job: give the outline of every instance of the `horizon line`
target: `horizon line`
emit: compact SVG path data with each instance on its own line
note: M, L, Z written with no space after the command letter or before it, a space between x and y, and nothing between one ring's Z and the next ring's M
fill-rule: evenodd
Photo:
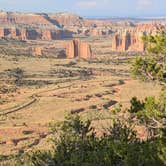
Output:
M91 19L166 19L166 15L162 15L158 16L160 15L143 16L138 16L134 15L136 16L127 15L129 16L125 15L127 16L122 15L124 16L118 15L120 16L116 15L92 15L94 14L90 15L79 14L75 12L64 11L60 12L35 12L31 11L31 12L29 11L25 12L27 11L22 12L24 11L16 11L12 10L14 11L10 10L12 11L4 10L0 10L0 12L18 13L29 14L61 14L65 13L72 14L88 19L88 18Z

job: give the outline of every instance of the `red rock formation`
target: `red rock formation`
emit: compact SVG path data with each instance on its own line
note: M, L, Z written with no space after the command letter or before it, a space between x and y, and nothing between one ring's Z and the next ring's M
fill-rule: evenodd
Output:
M0 38L4 37L4 29L2 28L0 28Z
M111 26L113 25L112 21L108 20L99 20L85 19L77 15L68 13L62 13L58 14L50 14L49 17L53 20L57 21L58 23L74 33L89 36L103 36L111 34Z
M120 22L113 21L109 19L108 20L104 19L103 20L101 19L85 19L75 14L69 13L58 13L56 14L50 14L48 15L51 19L56 21L61 25L65 26L66 27L76 27L74 26L83 27L95 27L93 28L100 27L108 27L120 25L121 26L130 26L133 24L129 21L118 21Z
M145 48L144 44L141 38L143 35L143 33L140 33L130 32L127 31L121 34L119 33L114 35L112 41L112 49L115 51L131 51L142 52L146 49Z
M15 39L19 39L17 38L21 35L20 34L18 29L14 27L15 28L9 28L7 29L8 33L8 35L9 37Z
M67 37L71 37L72 35L72 33L66 30L52 30L48 29L42 30L44 29L38 29L18 28L8 27L10 28L5 28L1 27L0 30L0 38L10 38L24 40L51 40L62 39Z
M49 30L46 30L42 31L41 39L44 40L51 40L52 38L51 31Z
M70 30L63 29L63 27L59 25L59 23L55 20L53 20L46 14L21 13L11 12L0 12L0 38L10 38L24 40L48 40L61 39L67 37L72 37L73 32L68 31Z
M112 40L112 50L117 51L124 51L139 52L143 52L145 50L145 46L142 40L142 36L145 34L146 35L154 34L159 31L161 30L165 30L166 28L166 26L165 26L158 24L142 24L144 25L139 25L135 27L129 28L116 33L113 37Z
M93 57L92 53L91 48L87 43L83 42L78 39L75 39L71 41L68 45L66 51L66 57L69 58L77 58L75 57L83 58L88 59L86 58L91 58Z
M157 30L163 29L166 26L158 23L154 24L150 23L146 24L136 25L129 21L117 20L107 20L85 19L79 16L72 14L67 13L51 14L42 14L28 13L6 12L0 12L0 38L12 38L22 40L53 40L72 37L73 34L79 35L90 36L107 36L117 31L117 29L126 29L133 33L142 32L146 31L148 33L152 33ZM132 34L131 40L137 40L136 36ZM115 44L116 46L116 41ZM136 47L138 46L133 46Z
M101 28L91 28L88 34L91 36L107 36L111 34L113 32L109 29L107 29L105 28L106 29Z
M24 14L26 13L9 12L0 12L0 24L3 25L17 25L15 24L20 25L18 24L27 25L38 25L42 26L40 25L46 26L46 25L48 26L53 24L47 19L47 15L45 14L38 14L28 13ZM57 26L59 25L55 25L55 27Z
M80 26L78 27L86 26L86 23L83 18L77 15L69 13L59 13L57 14L49 14L49 16L51 19L56 21L60 24L67 27L68 26Z
M42 56L43 55L42 52L42 48L40 47L35 47L33 48L32 49L32 55L35 56Z
M69 58L75 58L76 57L75 52L75 44L74 40L72 41L68 44L68 45L66 49L66 57ZM77 54L77 56L78 56L78 55Z
M26 29L20 29L19 32L20 30L20 34L19 39L22 40L26 40L27 38L27 33Z

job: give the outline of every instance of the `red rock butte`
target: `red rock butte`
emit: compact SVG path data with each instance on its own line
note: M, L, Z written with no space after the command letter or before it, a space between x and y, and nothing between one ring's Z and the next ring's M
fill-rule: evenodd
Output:
M143 42L141 37L143 36L143 33L137 32L133 32L125 31L127 32L119 33L118 33L113 36L112 43L112 49L115 51L134 51L143 52L145 50L145 46Z
M115 34L112 39L112 50L115 51L126 51L137 52L141 52L145 51L145 46L142 39L143 35L153 35L160 31L164 30L164 31L166 30L166 26L165 25L157 24L143 24L128 28L127 29L121 30L116 33Z
M73 40L67 45L66 52L66 57L69 58L77 58L75 57L87 59L89 58L93 58L93 56L91 48L89 44L85 42L83 42L79 39L75 39Z

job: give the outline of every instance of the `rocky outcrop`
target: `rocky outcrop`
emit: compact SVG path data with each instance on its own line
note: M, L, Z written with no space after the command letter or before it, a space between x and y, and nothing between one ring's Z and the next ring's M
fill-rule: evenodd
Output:
M63 29L56 20L52 20L47 14L35 14L29 13L23 14L25 13L9 12L0 12L0 38L11 38L21 40L51 40L60 39L68 37L72 37L73 32L68 31L70 30L64 29Z
M34 27L41 26L45 27L54 26L54 28L60 28L58 23L54 22L53 24L49 19L47 14L43 14L27 13L10 12L0 12L0 25L20 25L24 26L29 25L30 27L30 25Z
M123 48L122 50L126 50L120 43L124 43L116 38L125 38L124 36L129 37L128 33L131 33L131 39L135 44L135 40L138 40L136 35L134 35L135 31L138 35L143 32L151 33L157 30L161 29L166 25L156 24L156 25L148 23L148 24L140 24L133 23L129 20L111 19L106 20L104 19L86 19L74 14L67 13L49 14L44 14L28 13L6 12L0 12L0 38L11 38L21 40L53 40L73 37L73 35L82 36L89 36L106 37L110 36L121 29L122 29L123 33L119 32L114 36L113 43L113 47L115 50ZM127 30L127 34L125 34L124 29ZM134 47L138 47L136 43ZM132 51L132 46L131 49Z
M143 52L145 49L145 47L141 37L143 36L143 33L139 33L126 31L126 32L115 34L112 39L112 49L115 51L128 51Z
M157 32L162 30L166 30L166 26L158 24L143 24L135 27L129 28L125 30L118 31L112 38L112 50L115 51L124 51L137 52L141 52L145 51L145 46L143 42L142 37L145 35L149 35L157 33Z
M89 58L92 58L93 56L90 45L78 39L75 39L71 41L68 45L66 49L66 57L69 58L77 58L75 57L87 59Z
M36 47L32 48L31 52L32 50L32 55L35 56L42 56L43 55L42 51L42 47Z
M73 26L77 26L82 27L87 25L85 20L81 17L75 14L69 13L58 13L56 14L49 14L49 16L52 20L56 21L61 25L67 27Z
M21 28L17 28L13 27L5 28L1 27L0 30L0 38L9 38L23 40L52 40L61 39L65 38L72 37L72 33L66 30L59 30L41 29Z
M44 40L51 40L52 38L52 34L50 30L46 30L42 32L41 39Z
M85 19L77 15L69 13L60 13L58 14L50 14L49 16L52 20L56 20L60 25L76 34L80 35L91 36L103 36L110 35L112 32L112 25L115 24L111 22L113 21L107 20L101 20Z
M85 27L83 28L91 27L95 28L93 29L101 27L104 28L115 26L131 26L133 25L132 22L126 20L124 21L117 21L110 19L89 19L83 18L75 14L71 13L59 13L55 14L50 14L48 15L51 19L56 21L61 25L65 27Z
M101 28L90 28L89 29L87 28L88 29L84 28L86 29L82 30L80 34L82 34L86 36L97 36L98 37L107 36L107 37L113 33L112 29L110 28L105 28L99 27Z

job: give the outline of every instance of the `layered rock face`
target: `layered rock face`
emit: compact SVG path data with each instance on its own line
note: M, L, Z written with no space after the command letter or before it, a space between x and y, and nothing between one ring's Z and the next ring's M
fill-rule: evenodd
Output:
M0 38L10 38L22 40L53 40L65 38L69 38L73 36L73 34L79 35L92 36L103 36L110 35L112 32L112 22L110 21L92 20L84 19L81 17L74 14L65 13L55 14L39 14L29 13L5 12L0 12Z
M59 14L50 14L49 16L51 19L56 21L66 29L73 32L74 33L79 35L92 36L103 36L110 35L112 32L112 25L116 25L109 20L99 20L85 19L81 17L74 14L66 13L61 13Z
M142 37L145 35L149 35L157 33L157 32L162 30L166 30L166 26L158 24L142 24L144 25L139 25L135 27L129 28L128 29L119 31L113 36L112 41L112 50L117 51L126 51L137 52L141 52L145 51L145 46L143 42Z
M135 50L142 51L143 47L139 38L140 34L145 32L150 34L165 27L165 25L157 24L156 25L148 23L149 24L139 24L133 21L127 20L117 20L111 19L113 20L107 19L109 20L85 19L74 14L67 13L51 14L42 14L28 13L6 12L0 12L0 38L9 38L21 40L53 40L73 37L74 35L79 36L87 36L104 37L108 37L117 32L113 38L113 50L123 51L126 50Z
M72 37L72 33L68 31L64 30L53 30L45 29L47 30L41 29L36 29L20 28L15 28L8 27L10 28L5 28L1 27L0 30L0 38L9 38L23 40L52 40L61 39L65 38Z
M11 38L21 40L53 40L60 39L68 37L72 37L73 32L71 32L62 28L56 20L52 20L47 14L29 14L10 12L0 12L0 38Z
M0 12L0 22L2 26L2 24L5 25L19 25L19 24L23 26L24 25L43 26L49 26L53 24L47 19L47 15L45 14L38 14L28 13L24 14L26 13L9 12ZM58 27L58 24L56 24L54 25Z
M130 51L143 52L145 49L145 47L141 37L143 36L143 33L139 32L135 32L125 31L127 32L119 33L118 33L113 36L112 43L112 49L115 51Z
M67 46L66 51L66 57L69 58L77 58L75 57L87 59L89 58L92 58L93 56L90 45L86 44L88 43L83 42L78 39L76 39L72 40Z
M58 39L69 38L73 36L74 35L95 36L100 37L104 36L108 36L114 33L118 28L122 27L123 29L126 28L134 27L133 23L129 21L123 21L103 20L89 19L85 19L77 15L68 13L50 14L21 13L13 12L0 12L0 38L11 38L21 40L54 40ZM153 30L153 26L150 25L146 26L142 26L141 24L140 28L138 25L137 29L142 32L142 29L149 31Z

